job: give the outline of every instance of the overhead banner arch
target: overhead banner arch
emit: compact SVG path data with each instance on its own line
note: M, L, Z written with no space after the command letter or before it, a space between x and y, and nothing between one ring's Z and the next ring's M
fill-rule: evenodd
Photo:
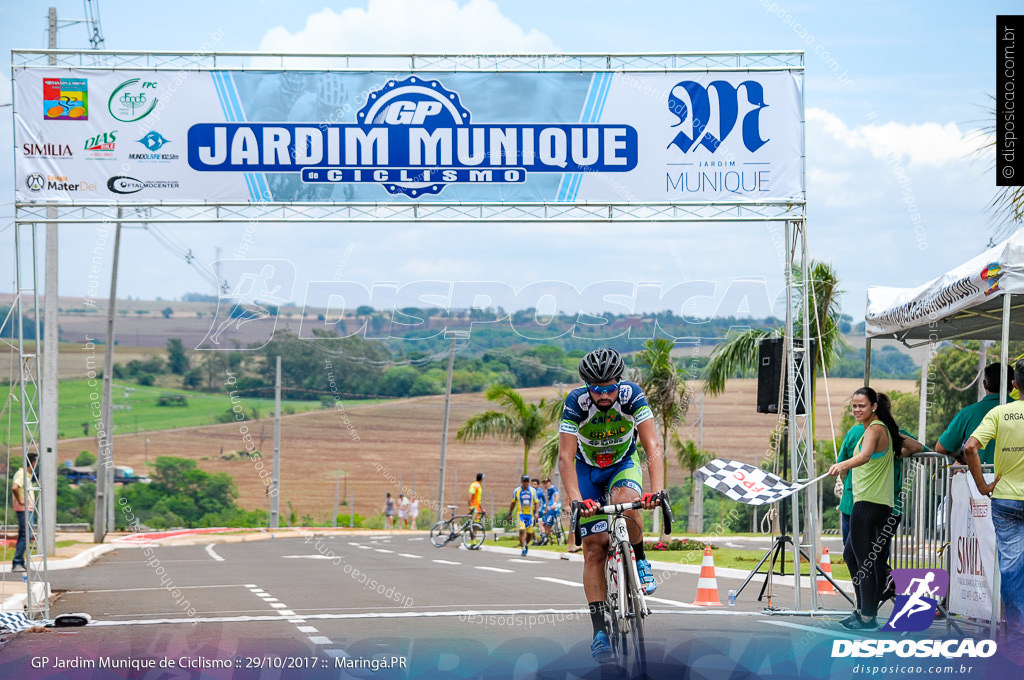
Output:
M805 197L802 53L707 55L586 56L544 55L503 64L498 57L482 58L477 68L438 57L424 69L410 56L406 69L374 70L371 64L395 62L396 57L315 57L318 68L304 66L301 54L287 57L296 68L257 69L219 66L214 55L166 55L162 66L141 68L126 57L121 68L97 68L80 64L34 65L27 53L17 53L13 70L17 204L277 204L386 205L400 209L416 204L584 206L605 203L629 206L737 205L747 209L733 217L753 216L750 206L780 205L786 219L801 215ZM265 60L265 55L235 55L234 59ZM66 63L83 53L65 53Z

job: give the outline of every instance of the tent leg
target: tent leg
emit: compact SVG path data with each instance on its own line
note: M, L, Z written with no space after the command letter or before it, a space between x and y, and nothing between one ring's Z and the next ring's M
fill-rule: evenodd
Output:
M870 338L866 338L865 353L864 382L864 387L869 387L870 385L871 352L872 339Z

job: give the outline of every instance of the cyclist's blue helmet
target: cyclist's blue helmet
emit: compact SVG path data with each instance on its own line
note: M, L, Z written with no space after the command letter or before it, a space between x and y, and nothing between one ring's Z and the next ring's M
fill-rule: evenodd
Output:
M609 348L602 348L592 351L583 357L579 365L579 374L582 380L589 384L594 384L621 379L625 367L622 358L616 350Z

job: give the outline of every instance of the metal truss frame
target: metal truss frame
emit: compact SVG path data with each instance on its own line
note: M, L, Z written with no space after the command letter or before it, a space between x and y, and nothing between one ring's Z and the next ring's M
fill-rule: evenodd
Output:
M376 72L401 71L436 72L585 72L606 71L629 72L698 71L804 71L804 51L609 54L603 53L527 54L404 54L382 53L344 54L241 52L215 52L202 48L193 52L161 51L69 50L12 49L12 67L16 70L20 68L129 69L163 70L279 70L283 69Z
M787 341L788 403L798 403L793 357L805 349L794 344L794 313L810 307L805 200L757 202L633 202L571 203L537 202L501 203L414 202L406 199L371 203L206 203L198 202L15 203L15 233L24 225L31 226L34 240L36 225L56 223L67 225L118 223L118 209L130 208L136 212L132 223L237 223L258 221L272 223L388 223L411 222L438 223L526 223L777 222L786 223ZM803 76L805 59L803 51L617 54L604 53L475 55L427 54L337 54L238 52L214 52L203 47L196 51L12 50L12 70L57 68L107 71L136 69L174 71L232 70L241 71L299 70L373 72L587 73L592 72L656 73L758 72L790 71ZM813 478L813 408L805 415L791 415L790 453L794 480L804 481ZM810 489L804 493L806 506L805 545L817 556L814 509ZM811 404L810 362L804 362L804 403ZM801 536L799 502L793 497L793 536ZM810 337L809 314L804 314L802 337ZM813 577L810 581L813 610L818 608ZM801 608L800 588L795 589L795 609ZM799 549L794 556L794 573L799 575ZM800 280L793 280L794 265L801 268ZM60 210L59 218L46 213L56 205Z
M702 203L690 202L666 203L414 203L407 200L375 203L111 203L62 203L59 218L47 215L47 207L53 208L53 203L16 203L15 221L20 224L33 223L88 224L117 222L117 207L134 209L138 214L131 221L143 223L248 223L253 221L291 223L327 222L428 222L441 223L464 222L561 222L565 223L596 222L776 222L805 218L804 202L724 203Z

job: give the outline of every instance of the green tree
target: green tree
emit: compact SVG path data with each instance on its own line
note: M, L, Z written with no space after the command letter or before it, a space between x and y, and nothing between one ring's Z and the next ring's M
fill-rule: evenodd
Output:
M170 307L167 307L160 311L164 317L164 318L168 319L174 314L174 310Z
M88 450L82 450L77 456L75 460L75 467L86 467L95 464L97 460L97 456Z
M670 435L683 420L688 409L689 395L685 382L671 356L674 342L663 338L657 338L646 341L642 350L636 356L636 363L640 373L639 382L661 431L662 439L662 451L663 479L667 481L668 477L669 445ZM655 513L655 524L660 526L660 514Z
M182 340L178 338L172 338L167 341L168 362L169 370L174 374L179 375L183 375L190 369L190 362L185 350Z
M523 464L523 474L529 474L529 452L534 443L543 436L544 431L552 421L550 403L543 398L539 403L528 402L512 388L504 385L492 385L485 393L487 399L498 404L502 410L488 410L474 415L456 432L456 440L467 441L490 437L497 437L523 444L524 453Z
M689 500L689 508L687 530L692 533L699 533L703 531L703 484L695 478L696 471L714 458L713 454L705 449L700 449L694 440L688 439L684 442L679 439L678 432L674 432L671 443L678 463L682 469L686 471L691 481Z

